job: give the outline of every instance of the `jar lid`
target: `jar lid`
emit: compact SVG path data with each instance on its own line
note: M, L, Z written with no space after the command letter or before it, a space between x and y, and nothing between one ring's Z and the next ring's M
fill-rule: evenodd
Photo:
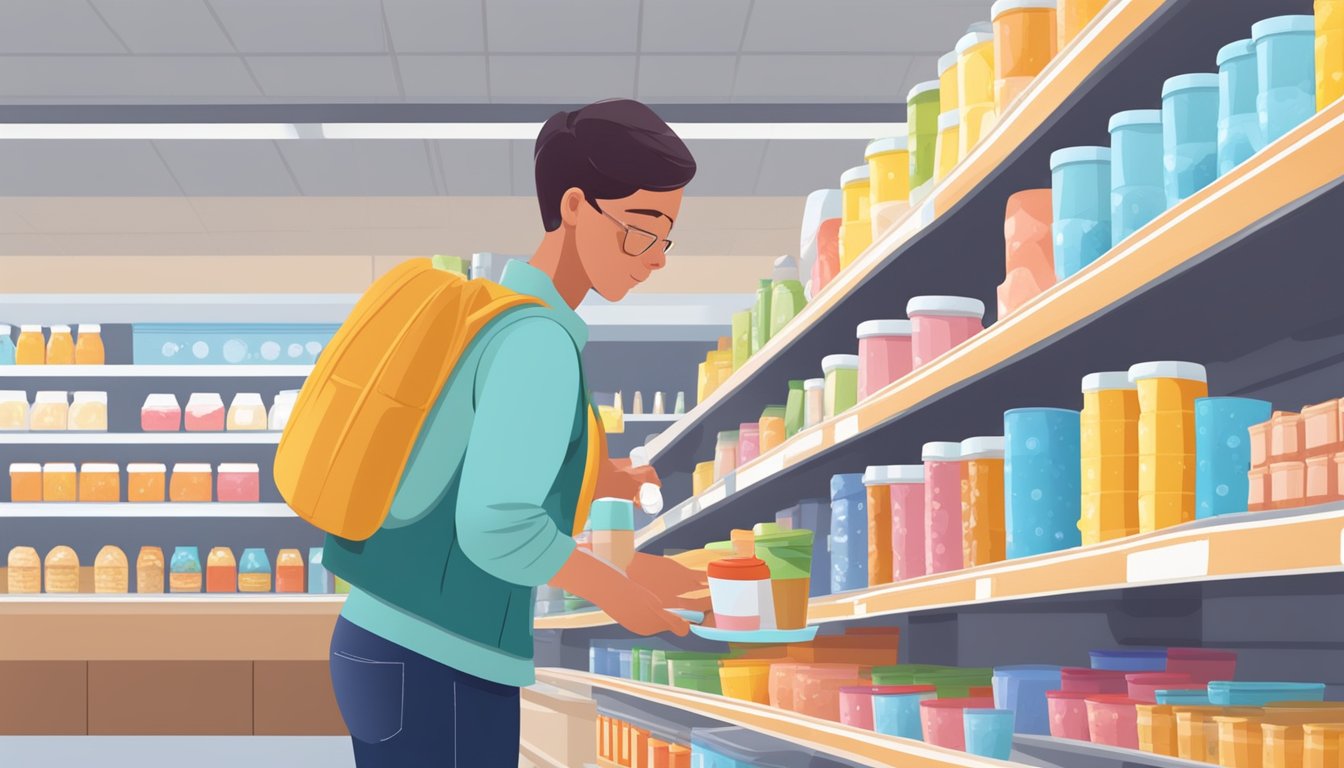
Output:
M209 474L213 471L209 464L195 464L179 463L173 465L173 471L176 475L178 473L191 474Z
M1191 73L1168 78L1164 83L1162 91L1162 99L1178 92L1191 89L1204 89L1217 90L1219 86L1219 75L1210 73Z
M254 463L223 463L218 465L218 472L221 474L259 474L259 466Z
M106 392L94 391L78 391L73 393L73 401L77 403L92 402L106 404L108 398Z
M590 509L588 527L594 531L634 531L634 506L631 501L617 498L602 498L593 502Z
M136 474L147 473L160 474L165 473L167 469L165 464L145 463L135 463L127 465L127 472L130 474Z
M1266 37L1279 34L1294 33L1315 34L1316 28L1316 21L1314 15L1285 15L1265 19L1252 25L1251 30L1253 40L1258 41Z
M242 406L260 406L264 405L261 395L258 393L237 393L233 399L231 405L235 407Z
M188 405L218 405L222 406L223 402L221 395L218 393L192 393L189 398Z
M911 101L919 96L932 91L939 91L941 86L940 80L931 80L918 83L912 87L907 96L907 101Z
M922 461L955 461L961 459L961 444L957 442L930 442L922 446L921 455Z
M958 53L954 50L939 57L937 61L937 70L940 77L948 70L957 64L958 60Z
M770 576L769 569L763 560L753 557L745 558L730 558L718 560L708 564L708 577L720 580L743 581L756 581L769 580Z
M78 324L77 329L79 334L83 334L87 333L94 334L101 334L101 326L97 324Z
M1129 369L1128 375L1130 380L1136 382L1142 380L1156 378L1169 378L1203 382L1207 382L1207 374L1204 366L1196 363L1180 361L1157 361L1137 364Z
M804 390L824 390L825 382L824 378L816 378L814 379L808 379L804 381Z
M956 50L959 56L963 54L970 49L980 44L993 42L995 35L991 32L969 32L957 41Z
M908 135L900 135L875 139L868 144L865 150L865 159L887 153L908 151Z
M1057 7L1056 0L998 0L991 5L990 15L992 19L997 19L1001 14L1016 10L1053 9Z
M1069 147L1052 152L1050 158L1050 166L1051 172L1067 164L1080 163L1109 163L1111 159L1111 151L1109 147L1093 146L1080 146L1078 147Z
M823 372L828 374L841 369L857 369L859 365L859 359L857 355L839 354L841 355L831 355L824 357L821 364Z
M1087 393L1111 390L1131 390L1136 389L1136 385L1130 379L1129 371L1111 371L1109 372L1097 372L1086 375L1082 380L1081 391Z
M36 393L35 403L68 403L68 393L64 391L40 391Z
M42 465L35 463L17 463L8 465L10 474L18 474L39 473L43 471Z
M907 304L907 315L926 314L965 317L983 318L985 310L984 303L977 299L965 297L951 296L918 296L909 300Z
M145 408L161 408L170 407L176 409L181 408L175 395L163 393L157 393L148 395L143 406Z
M1216 63L1220 68L1227 62L1233 59L1254 55L1254 39L1244 39L1235 41L1224 46L1218 51L1216 58Z
M81 473L107 474L112 473L119 473L120 469L119 465L114 463L83 463L79 468Z
M1112 133L1120 128L1134 126L1160 126L1162 122L1162 115L1161 110L1129 110L1116 113L1111 117L1108 126L1108 131Z
M20 390L0 390L0 402L19 402L28 403L26 391Z
M76 472L76 465L73 463L48 463L43 465L43 471L46 472L71 474Z
M21 333L42 333L42 326L38 325L21 325L20 328Z
M960 122L960 109L952 109L948 111L940 113L938 120L938 128L939 132L945 131L959 126Z
M1001 436L981 436L967 439L960 444L961 458L966 459L989 458L1003 458L1005 454L1005 438Z
M923 465L889 465L887 466L871 466L866 468L863 479L864 485L869 486L901 484L916 484L924 482L925 474Z
M54 325L50 327L51 334L71 334L71 327L68 325Z
M291 402L295 401L299 393L299 390L283 390L278 392L275 398L276 402L286 401Z
M842 187L847 186L852 183L856 183L862 181L868 181L870 178L870 171L867 165L854 167L844 172L841 177L840 182Z
M913 328L910 320L872 320L864 322L857 326L856 333L858 339L891 336L908 336L913 334Z

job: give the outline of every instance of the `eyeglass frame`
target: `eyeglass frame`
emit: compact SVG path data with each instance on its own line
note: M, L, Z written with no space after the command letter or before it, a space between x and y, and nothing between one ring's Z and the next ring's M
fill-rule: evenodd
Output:
M640 257L647 253L660 243L665 244L662 251L664 256L668 255L673 250L674 244L672 240L661 237L657 234L623 222L608 213L595 203L591 202L592 207L604 216L623 229L625 233L622 243L622 250L631 257ZM632 230L652 238L652 242L645 248L637 253L633 253L628 246L628 241Z

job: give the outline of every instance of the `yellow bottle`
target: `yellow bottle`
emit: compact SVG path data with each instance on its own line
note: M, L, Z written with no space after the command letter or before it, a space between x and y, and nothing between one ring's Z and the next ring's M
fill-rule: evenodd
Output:
M940 114L938 121L938 132L935 151L935 181L940 181L948 176L958 163L960 159L960 110L954 110Z
M957 45L958 61L957 73L958 83L958 106L960 110L959 153L964 159L993 126L996 116L994 96L995 92L995 72L994 37L993 33L971 32L961 38Z
M74 363L80 365L105 365L105 351L102 339L100 326L95 324L80 324L78 328L78 337L74 352L75 358Z
M870 217L872 236L875 241L895 224L909 207L910 187L910 156L908 150L908 136L902 135L875 140L867 145L865 155L870 177Z
M73 365L75 361L75 346L70 327L65 325L51 326L50 336L46 350L46 365Z
M1318 111L1344 96L1344 0L1314 0L1316 35L1315 54L1316 70L1316 98Z
M1079 523L1083 544L1088 545L1138 533L1138 474L1139 458L1138 437L1139 405L1136 385L1130 382L1128 372L1093 373L1083 379L1084 406L1081 413L1082 514Z
M1203 365L1185 362L1164 361L1139 364L1130 368L1129 377L1137 386L1140 412L1138 434L1139 458L1139 530L1145 533L1189 522L1195 518L1195 499L1194 400L1207 396L1207 376Z
M946 113L959 109L957 71L958 53L954 50L938 58L938 67L940 90L940 114Z
M870 213L871 203L871 191L869 167L865 165L849 169L841 177L843 208L843 218L840 234L839 261L842 269L854 262L871 244L872 238Z
M42 365L46 363L46 346L41 326L33 325L25 325L21 327L21 332L16 345L16 353L15 362L19 365Z

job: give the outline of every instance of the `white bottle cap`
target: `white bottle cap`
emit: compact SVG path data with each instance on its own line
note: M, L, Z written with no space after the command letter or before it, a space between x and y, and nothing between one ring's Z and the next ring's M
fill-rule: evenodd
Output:
M53 325L50 329L52 334L71 334L71 328L67 325Z
M64 391L40 391L36 393L35 403L57 403L68 404L68 393Z
M259 465L255 464L234 463L218 464L218 472L221 474L259 474Z
M127 469L128 474L139 474L143 473L156 474L161 474L166 472L167 469L165 464L143 463L136 463L132 464L128 464Z
M107 404L107 393L94 391L78 391L73 394L73 401L76 403L98 403Z
M38 325L21 325L20 327L21 333L42 333L42 326Z
M77 328L79 334L83 334L87 333L92 334L101 334L101 326L97 324L80 324Z

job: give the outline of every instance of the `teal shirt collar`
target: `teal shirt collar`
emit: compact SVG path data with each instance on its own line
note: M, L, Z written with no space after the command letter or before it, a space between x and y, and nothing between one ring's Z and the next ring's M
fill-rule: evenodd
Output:
M586 324L559 294L550 277L540 270L521 260L510 260L506 266L500 282L504 286L519 293L535 297L544 301L555 314L557 320L573 339L577 347L581 350L585 347L589 337L589 330Z

